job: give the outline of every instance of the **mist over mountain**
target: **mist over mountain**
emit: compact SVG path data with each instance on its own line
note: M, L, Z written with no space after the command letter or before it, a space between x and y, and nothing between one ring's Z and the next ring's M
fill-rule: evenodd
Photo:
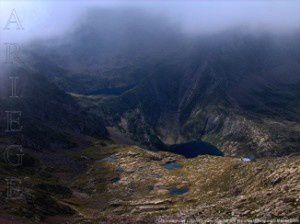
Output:
M93 95L103 95L96 102L88 97L77 97L85 108L96 115L100 114L108 127L113 127L139 144L153 148L163 148L165 144L182 143L196 139L206 141L217 146L227 154L235 154L282 155L297 151L299 144L299 116L300 54L298 32L275 34L267 31L255 32L246 28L238 27L212 34L191 35L185 33L174 23L163 17L132 9L101 10L90 10L73 30L63 36L45 41L36 41L27 46L25 53L26 57L35 68L63 91L76 94Z

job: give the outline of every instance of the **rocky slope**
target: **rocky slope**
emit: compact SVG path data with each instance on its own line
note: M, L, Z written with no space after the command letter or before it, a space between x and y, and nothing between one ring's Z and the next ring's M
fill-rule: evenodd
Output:
M15 217L15 223L31 223L36 219L43 223L67 222L72 223L114 223L118 222L127 223L180 223L184 221L190 223L214 219L210 222L215 223L219 220L230 219L233 224L234 219L241 220L257 219L264 220L280 219L285 220L299 218L300 198L299 178L300 172L299 156L259 159L254 162L247 163L238 158L203 156L191 159L186 159L180 156L165 152L152 152L136 147L121 146L98 142L95 145L83 151L76 151L65 153L66 158L87 164L82 172L73 176L71 168L44 168L42 173L36 176L32 176L28 173L31 168L27 168L27 172L19 172L23 181L24 198L19 199L14 203L5 203L1 205L1 216L3 220L10 216ZM2 193L5 189L5 185L1 181ZM6 177L6 173L2 171L1 177ZM3 192L2 197L6 196Z
M168 153L154 153L133 147L126 147L118 150L113 154L96 162L82 178L79 182L75 181L74 186L92 196L87 202L91 207L96 204L102 206L81 212L92 218L100 218L112 223L118 220L136 221L145 219L154 221L174 219L178 222L185 220L193 221L193 219L209 219L213 217L217 219L225 219L233 217L240 219L255 218L269 219L274 218L297 218L299 214L298 210L300 205L299 190L299 157L275 159L262 159L252 163L244 163L238 158L204 156L193 159L187 159Z

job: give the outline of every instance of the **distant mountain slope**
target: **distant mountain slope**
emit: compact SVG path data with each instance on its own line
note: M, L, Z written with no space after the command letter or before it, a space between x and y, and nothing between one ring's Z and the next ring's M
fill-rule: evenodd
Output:
M23 146L36 149L53 148L57 149L75 146L79 139L79 135L87 135L100 138L105 138L107 133L102 120L99 116L89 114L82 109L74 99L52 84L40 73L24 65L20 65L11 70L1 72L1 96L0 100L1 120L1 134L5 137L12 137L12 141L21 142ZM13 134L5 132L7 121L5 111L21 111L20 121L23 128L21 132ZM17 92L18 98L10 98L11 90L11 80L9 79L10 73L18 77L17 84Z
M68 92L74 92L84 94L119 94L133 87L151 74L151 70L154 65L162 59L167 57L178 48L182 44L181 40L182 36L177 32L178 28L172 24L165 21L161 16L149 15L149 13L138 10L130 9L99 9L88 11L84 17L78 21L77 25L62 37L37 41L33 41L27 47L25 51L27 58L34 67L43 72L51 80Z
M34 42L26 48L26 56L36 69L62 90L79 94L99 94L107 96L96 101L83 97L79 98L81 105L88 111L103 118L106 126L115 127L135 141L150 148L160 148L167 144L181 143L196 139L203 140L215 145L226 154L235 155L249 154L266 155L282 155L298 151L300 142L299 126L300 98L299 94L300 76L300 54L298 33L275 35L263 32L255 34L241 29L234 29L216 34L201 36L186 36L175 26L164 19L139 12L115 9L111 11L93 11L83 19L73 31L61 38L53 39L50 44L46 41Z
M148 133L155 133L163 142L171 144L189 141L193 139L201 139L214 144L227 154L235 155L246 154L269 155L283 155L298 151L300 142L299 125L300 98L299 93L300 75L299 58L292 58L286 59L286 54L291 54L292 50L285 46L286 42L279 40L284 48L278 47L268 36L254 37L247 37L239 36L234 47L229 46L234 36L230 35L219 42L211 41L209 45L200 43L200 47L187 49L177 60L163 61L152 69L152 74L140 84L133 89L113 99L104 100L99 104L104 117L113 114L115 118L110 120L110 125L117 125L132 134L133 139L147 145L153 144L145 131L136 131L149 129ZM238 42L239 38L244 41Z

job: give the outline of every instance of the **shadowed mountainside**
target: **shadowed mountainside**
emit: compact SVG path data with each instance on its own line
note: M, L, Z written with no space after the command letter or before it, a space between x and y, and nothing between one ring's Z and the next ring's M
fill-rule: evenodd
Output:
M63 90L81 95L73 95L86 110L104 119L106 126L116 128L127 137L140 144L152 149L163 148L165 144L177 144L197 139L213 144L226 154L237 155L254 154L258 156L290 154L299 148L299 127L300 97L299 93L300 79L299 75L300 65L299 40L296 33L276 35L261 32L256 34L242 29L234 29L216 34L200 36L186 36L175 26L164 19L135 11L115 9L111 11L93 11L84 18L73 31L61 38L53 39L51 43L41 41L28 45L25 55L35 68ZM98 98L84 97L87 95L95 94L103 96Z
M89 136L97 138L103 138L107 137L107 131L102 120L99 116L92 115L83 110L75 100L63 91L57 88L54 84L49 82L43 75L28 67L23 64L14 68L8 72L1 74L1 93L0 98L1 122L2 138L9 138L12 143L17 143L33 149L59 149L75 147L80 139L84 139L84 136ZM20 125L14 125L13 127L18 129L22 126L21 132L4 132L7 128L7 113L4 111L21 111L21 115L15 114L12 119L20 119ZM9 73L17 77L17 97L10 98L12 85Z

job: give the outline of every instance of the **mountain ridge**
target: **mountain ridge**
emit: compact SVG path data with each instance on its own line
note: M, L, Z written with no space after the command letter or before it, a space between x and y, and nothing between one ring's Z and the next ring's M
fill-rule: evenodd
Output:
M300 62L299 41L294 34L271 35L267 32L255 33L238 28L207 36L184 36L177 27L150 15L139 13L128 14L128 11L119 11L115 9L105 20L99 21L104 15L95 12L87 16L73 31L73 36L67 35L50 45L44 42L37 42L27 47L26 52L27 59L33 62L33 66L63 91L80 95L100 94L99 101L90 103L88 97L74 98L87 110L97 116L101 116L107 127L115 127L143 146L153 149L161 148L166 144L184 143L194 139L203 140L215 145L228 155L242 155L251 152L258 155L282 155L297 151L299 144L299 113L300 109L298 85L300 85ZM122 22L122 29L113 29L120 26L120 18L127 15L127 19ZM270 125L277 122L278 130ZM94 18L99 18L98 23Z

